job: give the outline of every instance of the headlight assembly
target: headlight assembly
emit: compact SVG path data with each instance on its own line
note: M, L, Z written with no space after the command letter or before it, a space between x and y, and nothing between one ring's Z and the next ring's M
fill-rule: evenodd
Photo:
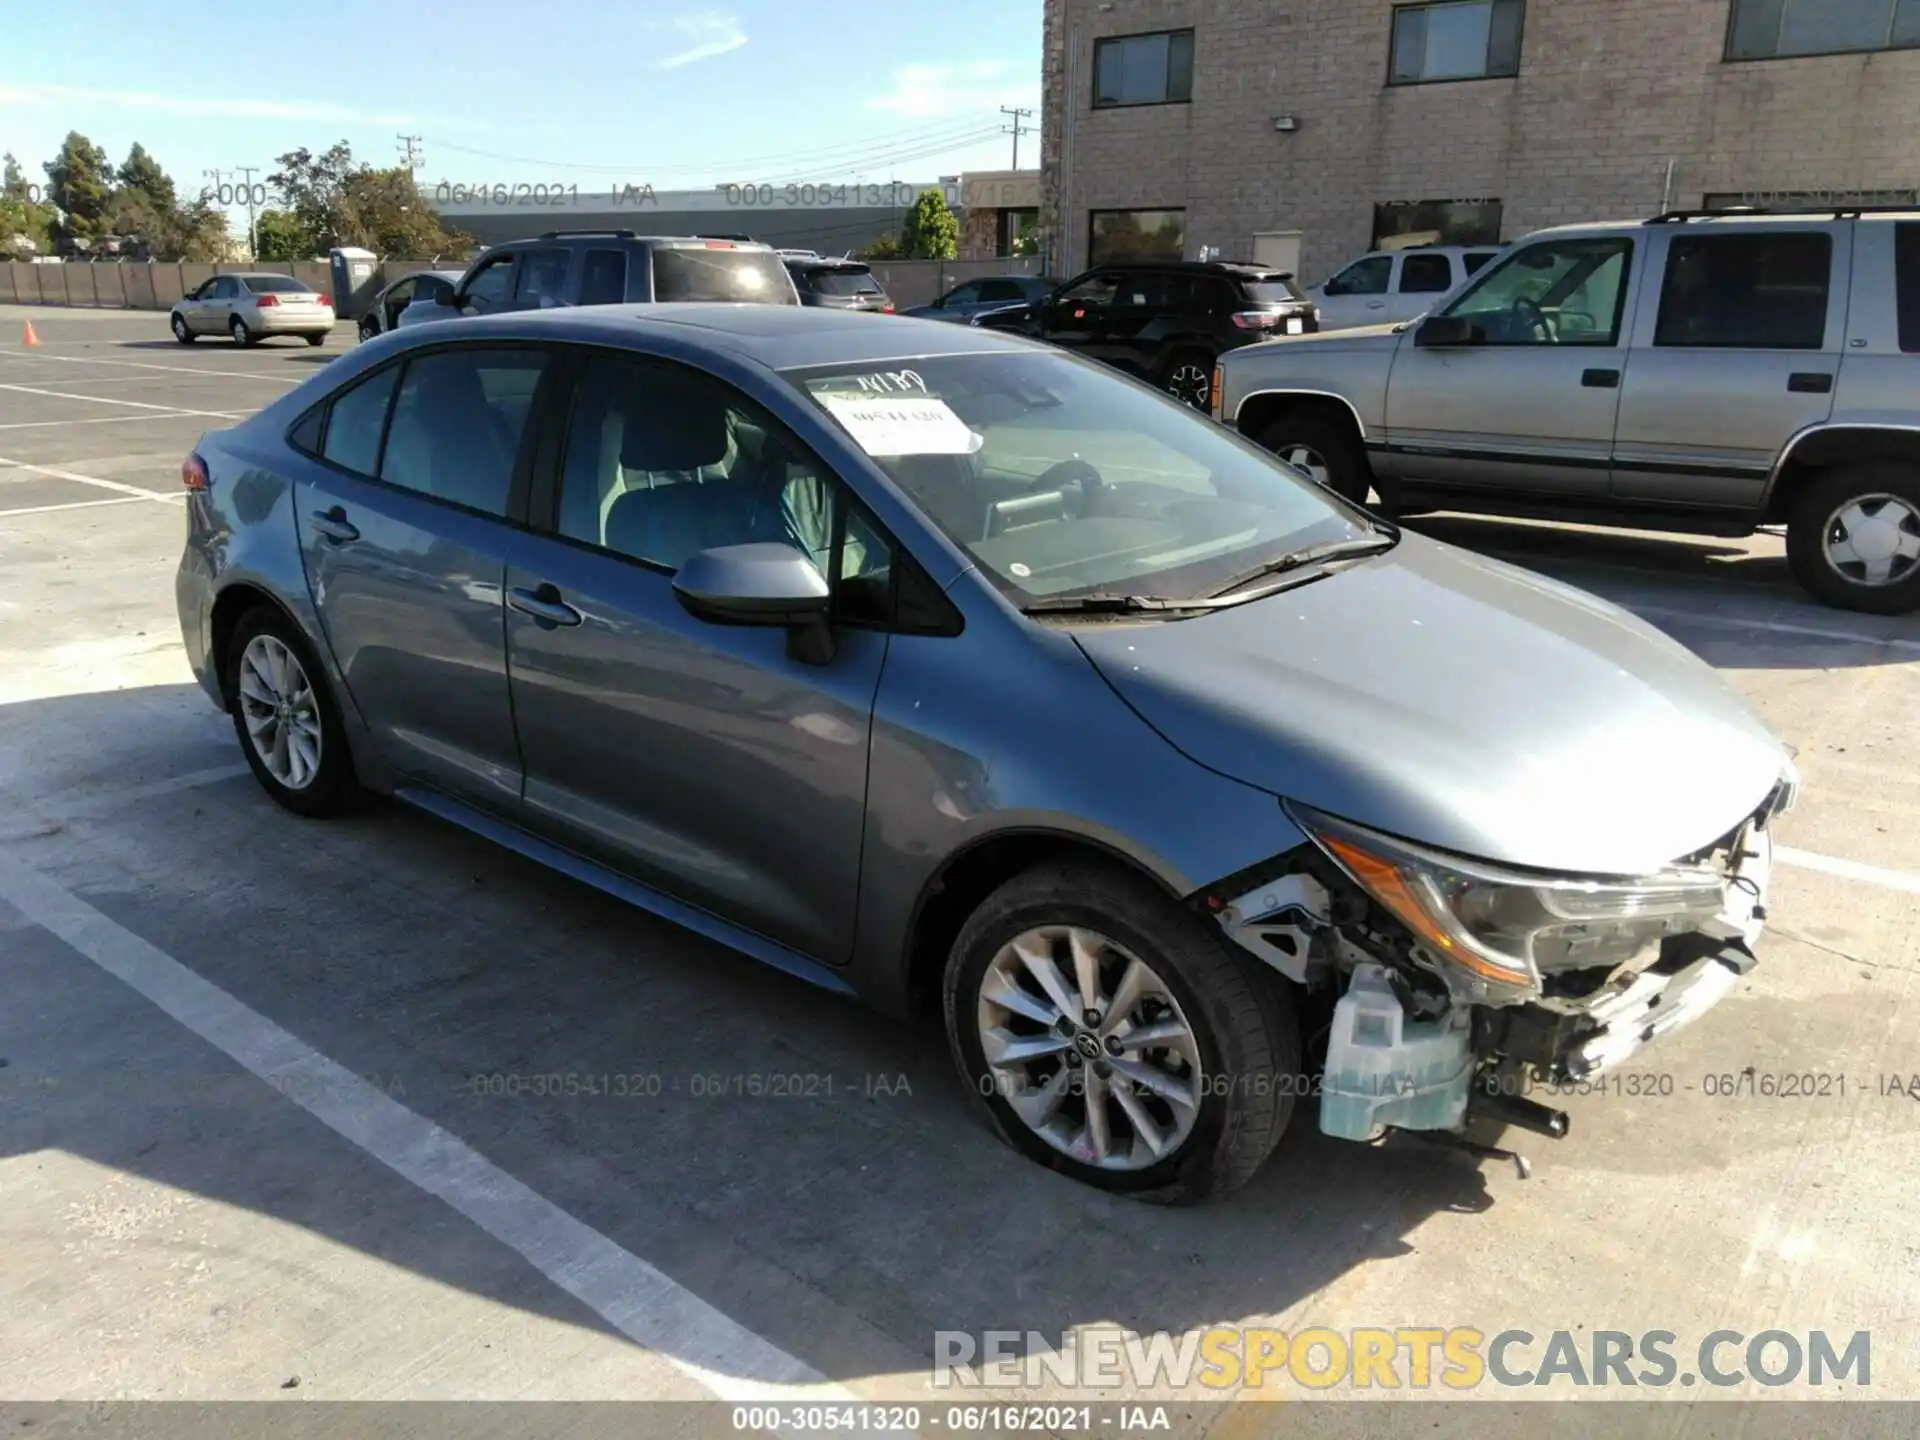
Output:
M1635 878L1591 877L1515 870L1436 851L1289 803L1287 810L1324 853L1372 898L1406 925L1432 958L1456 999L1469 1003L1511 1004L1539 995L1543 976L1563 971L1619 965L1666 936L1696 930L1726 908L1725 879L1715 870L1677 868Z

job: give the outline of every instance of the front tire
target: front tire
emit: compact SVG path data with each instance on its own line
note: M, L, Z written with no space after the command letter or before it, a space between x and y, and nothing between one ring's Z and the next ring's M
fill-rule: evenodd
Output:
M1899 461L1875 461L1839 468L1812 481L1796 501L1788 526L1787 553L1791 570L1803 587L1824 604L1866 613L1898 615L1920 608L1920 467Z
M262 604L244 614L236 624L224 657L223 687L242 751L258 782L279 805L304 816L323 818L354 809L361 795L339 710L320 664L296 626L278 609Z
M1270 451L1311 474L1328 489L1355 504L1366 505L1373 480L1363 449L1350 427L1322 411L1305 407L1290 410L1261 429L1256 441Z
M362 318L358 326L358 338L361 344L376 339L381 332L378 321L372 314Z
M1110 865L1075 861L1039 865L1000 886L969 918L954 946L943 979L945 1018L953 1058L968 1088L1008 1145L1044 1165L1103 1189L1162 1203L1192 1203L1247 1182L1276 1145L1292 1114L1301 1064L1301 1031L1285 981L1259 971L1214 928L1144 881Z
M185 321L183 317L176 313L171 318L171 330L176 340L183 345L193 344L197 337Z

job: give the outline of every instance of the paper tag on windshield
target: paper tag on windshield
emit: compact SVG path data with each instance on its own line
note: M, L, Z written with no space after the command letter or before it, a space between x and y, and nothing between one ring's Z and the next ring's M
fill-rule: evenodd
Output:
M882 457L917 455L963 455L977 452L984 439L969 428L943 400L928 396L896 395L892 396L824 394L820 398L833 416L844 426L867 454Z

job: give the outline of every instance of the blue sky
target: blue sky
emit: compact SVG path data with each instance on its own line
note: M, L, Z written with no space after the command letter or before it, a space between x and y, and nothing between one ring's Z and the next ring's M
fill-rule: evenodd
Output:
M659 0L424 5L401 0L346 0L294 7L255 0L115 0L111 5L39 4L10 13L0 57L0 149L14 153L34 183L70 128L84 132L118 164L138 139L188 193L198 190L208 169L273 168L275 156L302 144L317 151L342 138L374 165L399 163L398 131L422 135L423 182L653 185L657 191L731 182L918 179L1008 164L1010 137L997 133L999 105L1039 106L1040 0L891 0L887 5ZM1022 137L1022 167L1037 163L1038 136Z

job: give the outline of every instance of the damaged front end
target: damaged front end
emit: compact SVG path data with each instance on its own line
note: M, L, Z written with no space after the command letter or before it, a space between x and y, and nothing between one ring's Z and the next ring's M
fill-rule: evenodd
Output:
M1332 1006L1318 1091L1325 1134L1369 1141L1391 1128L1457 1137L1475 1115L1557 1136L1566 1133L1566 1115L1523 1097L1528 1082L1586 1082L1619 1065L1655 1038L1688 1023L1718 1002L1753 965L1772 858L1769 822L1792 805L1796 784L1790 772L1764 803L1714 844L1649 876L1568 876L1464 859L1290 804L1288 813L1313 841L1267 867L1212 888L1204 902L1233 941Z

